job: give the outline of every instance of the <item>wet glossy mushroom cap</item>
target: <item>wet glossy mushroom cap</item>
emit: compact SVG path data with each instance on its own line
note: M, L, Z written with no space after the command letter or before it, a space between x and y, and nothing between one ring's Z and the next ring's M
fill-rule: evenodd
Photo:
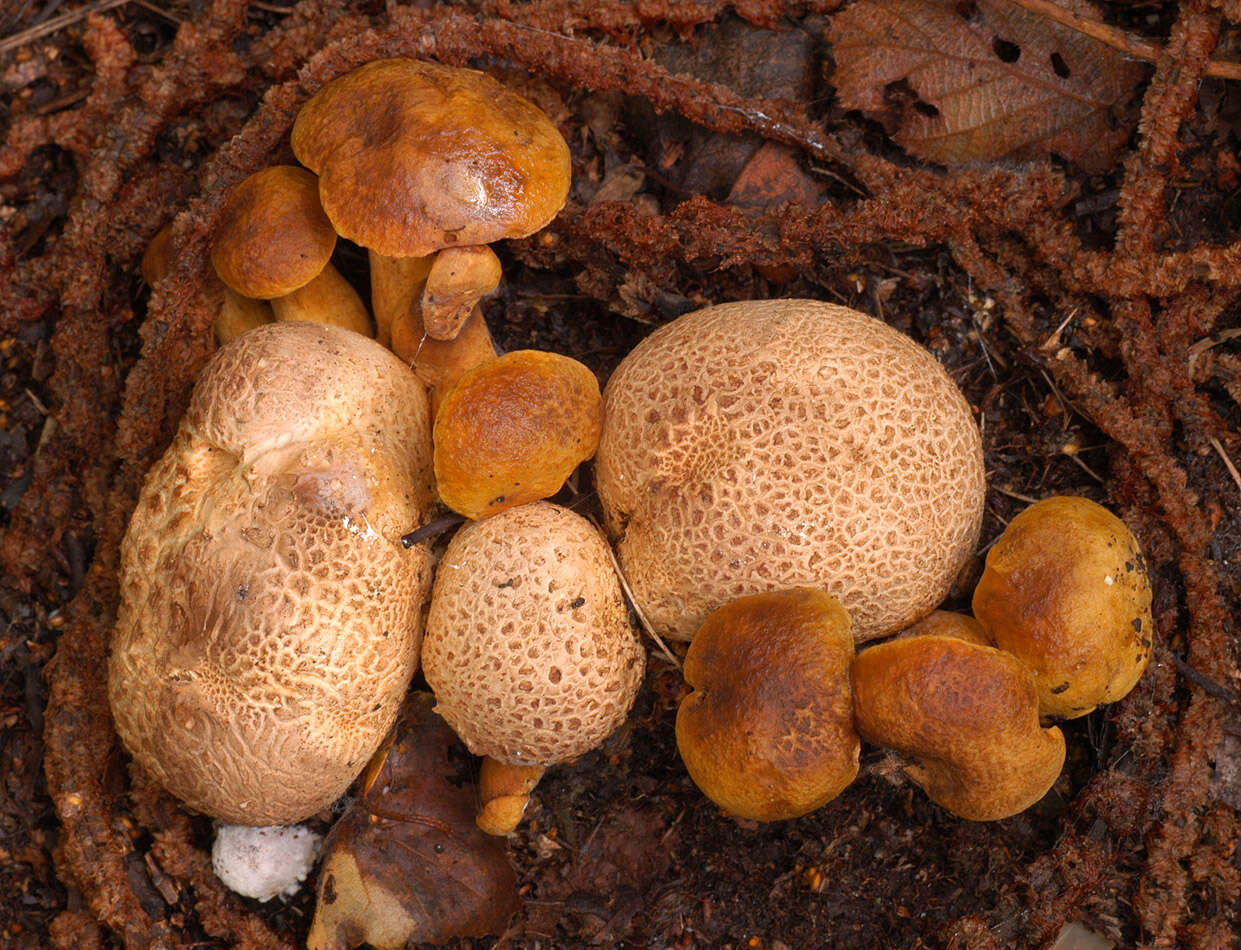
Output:
M455 535L438 565L422 655L424 674L436 697L438 713L450 724L473 753L513 764L548 765L569 760L597 746L624 721L643 677L645 652L632 627L605 541L590 522L570 510L545 502L534 502L467 525Z
M550 352L524 350L512 352L465 374L447 394L437 412L434 430L434 460L437 488L444 503L469 518L479 519L518 505L555 495L573 470L596 451L602 423L602 400L597 379L589 368L574 359Z
M571 176L568 146L550 119L537 107L482 72L407 59L385 59L366 64L325 85L303 106L292 129L292 147L299 161L319 175L322 205L341 235L381 254L400 257L423 256L445 246L479 244L532 234L550 222L564 204Z
M860 741L854 728L849 676L854 649L848 614L832 596L810 587L741 597L714 611L693 639L685 660L684 677L693 690L681 701L676 720L677 745L688 771L703 793L735 817L764 821L793 818L815 810L837 796L857 776Z
M259 171L235 186L224 203L213 239L211 259L218 275L231 289L247 297L266 300L283 297L313 280L329 263L338 236L319 203L317 178L308 171L294 166L278 165Z
M983 646L994 646L977 620L971 616L951 611L935 610L898 634L901 637L933 635L952 637Z
M1030 671L1015 656L953 636L926 635L899 638L866 648L853 661L852 682L856 727L864 740L901 754L907 774L937 803L962 818L978 821L996 820L1012 816L1038 801L1052 787L1063 765L1066 744L1059 729L1040 727L1038 697Z
M622 362L605 387L605 422L596 459L596 484L627 580L639 605L659 633L687 641L716 606L743 594L806 585L825 588L849 611L858 642L897 631L939 605L977 541L985 492L981 438L969 406L949 376L929 353L883 322L840 306L805 299L727 303L683 316L644 339Z
M989 551L973 600L974 613L995 645L1021 659L1034 673L1043 714L1073 718L1090 712L1100 704L1118 701L1133 688L1148 665L1152 649L1151 585L1139 544L1124 522L1099 504L1082 497L1060 496L1042 500L1019 512Z
M376 342L341 328L305 323L274 323L256 328L219 350L202 373L171 447L149 472L121 550L119 608L108 669L109 698L117 732L138 764L190 807L233 824L276 825L298 821L324 808L343 793L391 726L417 664L422 609L430 584L430 558L421 548L405 549L399 538L432 509L428 413L424 389L408 368Z

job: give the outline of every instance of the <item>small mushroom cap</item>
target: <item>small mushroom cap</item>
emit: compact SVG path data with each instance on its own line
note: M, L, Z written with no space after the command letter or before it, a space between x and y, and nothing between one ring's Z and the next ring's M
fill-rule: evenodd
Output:
M585 365L569 357L534 349L511 352L465 374L445 396L437 412L434 430L434 464L438 491L445 504L469 518L477 519L555 494L578 465L595 453L602 424L602 399L597 378Z
M423 256L448 245L488 244L498 239L530 235L550 222L564 205L571 171L569 148L551 120L533 104L482 72L409 59L387 59L368 63L328 83L304 105L293 126L291 141L296 158L319 175L322 204L341 235L381 254L398 257Z
M1038 801L1052 787L1062 768L1066 746L1059 728L1042 729L1039 722L1038 697L1030 670L1008 653L952 636L925 635L899 638L867 648L857 655L851 672L856 726L863 739L901 754L908 762L904 770L934 801L960 817L977 821L997 820L1014 815Z
M312 281L329 262L338 236L319 203L317 178L310 172L294 166L277 165L257 172L239 183L228 195L218 221L211 250L211 260L219 277L236 292L248 297L267 300L282 297Z
M1099 504L1082 497L1058 496L1042 500L1019 512L989 551L973 600L973 611L993 642L1033 669L1043 715L1075 718L1127 695L1147 667L1152 649L1152 592L1144 558L1137 541L1124 522Z
M437 568L422 657L424 673L436 696L437 710L473 753L520 765L549 765L569 760L597 746L623 722L637 693L644 672L645 652L629 622L628 613L605 541L590 522L570 510L545 502L534 502L464 526L452 539Z
M942 610L936 610L919 620L897 635L903 637L927 635L935 635L953 637L983 646L994 646L980 623L974 618L964 614Z
M981 438L969 405L946 372L927 351L879 320L843 307L811 300L765 300L716 305L681 317L648 336L623 360L605 387L604 427L595 463L597 488L627 581L644 614L660 634L688 641L714 608L744 594L796 586L819 586L837 597L852 617L858 643L900 630L941 603L978 541L985 491Z
M340 328L308 323L273 323L255 328L218 350L201 375L171 447L148 475L121 549L120 602L108 669L108 693L117 731L133 758L163 786L194 809L233 824L280 825L301 820L327 806L345 791L392 724L416 667L431 566L425 549L403 547L400 537L431 510L429 429L425 390L406 365L374 341Z
M484 296L495 290L502 276L500 259L488 245L471 245L444 249L436 254L428 272L421 302L423 325L429 337L439 340L451 340L455 338L477 302Z
M818 589L801 588L740 597L713 612L693 639L685 659L684 677L693 690L680 703L676 721L677 746L693 780L711 800L736 817L765 821L793 818L815 810L837 796L858 774L860 741L853 725L849 670L855 651L848 614L833 597Z

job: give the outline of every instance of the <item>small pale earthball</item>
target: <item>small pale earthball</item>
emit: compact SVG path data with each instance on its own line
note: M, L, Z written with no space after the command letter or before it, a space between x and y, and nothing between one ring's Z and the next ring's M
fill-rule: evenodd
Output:
M645 651L632 626L605 540L588 520L568 509L542 501L508 509L458 530L437 567L422 654L423 671L436 697L436 711L450 724L472 753L519 765L549 765L573 759L602 743L626 718L644 674Z
M264 902L279 896L287 897L296 894L315 863L322 840L320 835L304 825L257 827L219 823L212 849L212 867L217 877L229 888L240 895Z

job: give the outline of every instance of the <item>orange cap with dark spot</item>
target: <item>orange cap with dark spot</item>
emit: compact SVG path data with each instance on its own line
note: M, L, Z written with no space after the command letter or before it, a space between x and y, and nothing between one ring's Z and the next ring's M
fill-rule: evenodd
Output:
M397 257L423 256L454 244L486 244L500 239L530 235L550 222L563 206L570 182L571 167L568 146L550 119L539 108L482 72L407 59L387 59L369 63L328 83L307 102L294 123L291 140L296 158L320 176L320 198L339 234L382 255Z

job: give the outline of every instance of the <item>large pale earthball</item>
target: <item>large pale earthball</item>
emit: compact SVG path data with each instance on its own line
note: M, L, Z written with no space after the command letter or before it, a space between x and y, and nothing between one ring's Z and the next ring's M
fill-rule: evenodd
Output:
M713 609L738 596L799 586L821 587L835 596L852 616L855 640L866 641L899 630L937 607L977 543L984 503L984 469L980 434L968 404L948 374L929 352L883 322L844 307L812 300L765 300L723 304L687 314L649 335L622 361L605 388L604 426L596 458L597 487L624 571L639 606L660 634L688 641Z
M270 323L246 333L217 352L199 379L171 447L149 472L121 548L119 609L108 667L109 698L118 734L137 763L188 806L234 825L280 825L301 820L328 805L345 791L389 730L416 668L422 632L421 616L430 581L429 557L422 548L405 549L400 538L423 520L433 505L429 413L424 388L408 367L373 340L337 327L305 323Z

